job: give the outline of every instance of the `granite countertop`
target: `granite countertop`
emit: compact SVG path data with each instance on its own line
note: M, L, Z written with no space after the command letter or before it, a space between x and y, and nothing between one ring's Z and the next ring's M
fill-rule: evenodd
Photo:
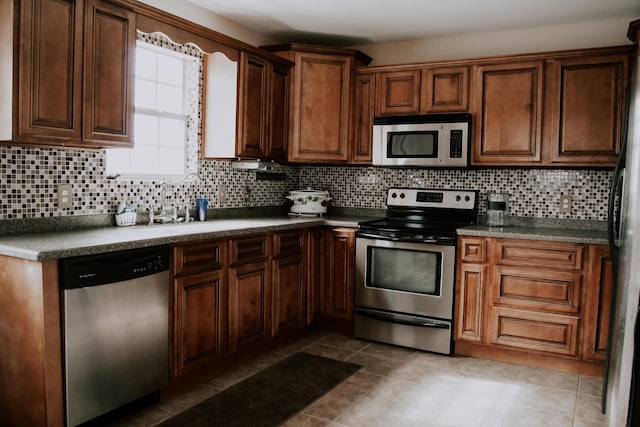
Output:
M24 259L40 261L129 249L189 241L245 235L256 233L325 225L337 227L357 227L358 222L371 217L340 215L330 215L323 217L299 217L279 215L234 219L216 219L185 224L176 223L163 225L140 225L121 227L102 227L78 230L45 232L0 236L0 254Z
M521 226L491 227L486 225L478 224L464 227L457 230L458 235L469 236L490 237L520 239L539 240L553 241L570 243L599 244L608 245L607 233L606 230L598 229L581 229L542 227Z

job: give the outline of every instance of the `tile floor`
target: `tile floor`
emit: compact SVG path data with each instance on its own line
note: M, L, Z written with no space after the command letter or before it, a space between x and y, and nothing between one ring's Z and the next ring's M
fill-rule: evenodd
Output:
M451 357L359 340L334 332L315 332L288 344L283 345L221 374L206 374L185 391L162 397L159 402L112 422L111 426L152 426L297 351L302 351L342 360L346 360L362 365L362 369L317 401L289 420L285 426L333 426L337 427L414 426L519 426L588 427L605 426L604 417L600 412L601 378L591 377L468 357Z

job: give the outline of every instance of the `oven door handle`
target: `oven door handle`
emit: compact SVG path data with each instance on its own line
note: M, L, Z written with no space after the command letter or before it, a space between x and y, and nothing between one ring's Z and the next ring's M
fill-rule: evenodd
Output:
M406 239L394 237L382 236L378 234L359 231L356 237L367 238L372 239L385 240L397 242L412 242ZM439 243L434 239L424 239L419 241L415 241L418 243Z
M386 313L364 309L355 309L356 314L371 318L377 320L389 322L404 325L420 327L425 327L443 329L449 329L450 325L448 323L430 319L419 319L415 317L405 316L392 313Z

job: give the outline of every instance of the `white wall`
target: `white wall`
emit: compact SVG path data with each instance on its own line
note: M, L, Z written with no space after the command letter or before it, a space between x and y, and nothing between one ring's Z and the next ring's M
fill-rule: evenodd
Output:
M629 23L634 19L627 19L608 20L567 25L459 35L390 43L354 46L374 59L370 65L380 65L435 61L450 59L460 59L523 53L530 53L571 49L624 45L632 43L626 37Z
M226 18L189 2L185 0L139 0L142 2L172 14L191 21L236 39L252 45L257 46L276 43L276 41Z

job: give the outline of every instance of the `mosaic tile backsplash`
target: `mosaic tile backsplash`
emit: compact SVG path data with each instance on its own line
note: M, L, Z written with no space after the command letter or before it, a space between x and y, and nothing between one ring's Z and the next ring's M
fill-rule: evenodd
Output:
M605 220L608 189L611 176L611 171L593 170L483 169L475 170L386 169L380 168L324 166L280 166L277 171L285 173L285 181L257 181L255 172L232 169L229 161L200 160L197 168L203 182L167 186L166 203L182 209L186 206L193 208L195 198L203 196L210 200L210 208L226 208L272 206L282 206L289 191L308 187L330 190L333 207L385 209L386 189L392 186L432 188L460 188L480 190L480 214L485 213L486 195L489 190L511 193L510 208L511 215L524 217ZM77 215L112 214L120 202L136 203L146 208L153 205L156 209L161 205L162 186L160 181L133 181L107 180L104 171L104 152L39 148L1 146L0 151L0 220ZM74 206L70 209L57 209L57 184L72 184ZM572 196L572 208L569 214L560 214L559 200L562 193ZM226 201L222 201L217 191L220 184L227 187Z

